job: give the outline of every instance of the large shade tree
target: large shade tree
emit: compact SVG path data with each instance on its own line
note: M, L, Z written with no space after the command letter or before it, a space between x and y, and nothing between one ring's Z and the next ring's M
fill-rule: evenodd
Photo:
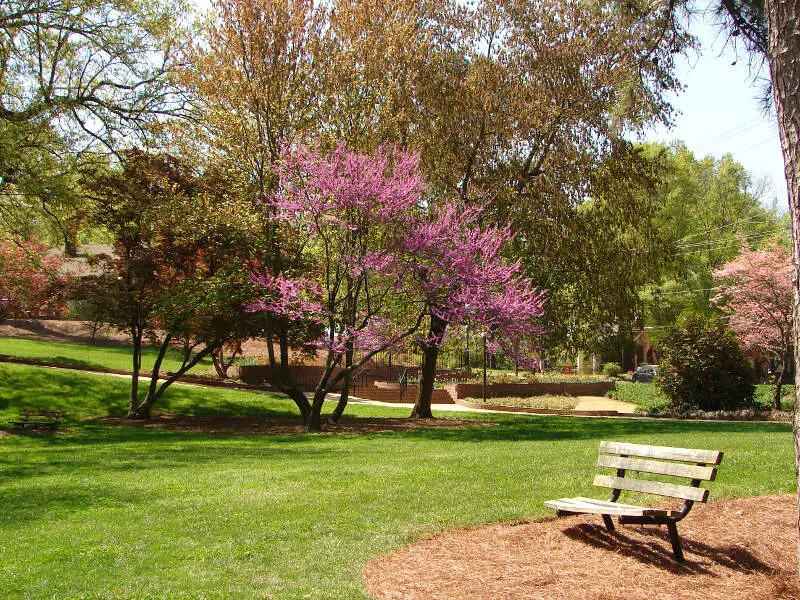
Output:
M689 38L678 28L668 7L657 4L620 10L612 5L546 1L532 4L515 0L467 4L445 0L382 2L371 0L340 0L329 5L295 0L220 0L215 7L186 75L208 124L199 147L232 162L260 194L267 194L280 183L273 167L283 145L311 136L329 149L340 140L362 152L372 152L383 142L417 153L434 199L457 196L466 207L486 204L483 222L511 226L521 233L513 242L524 258L520 268L541 286L551 289L549 321L553 343L596 343L594 332L606 324L626 331L641 311L635 291L640 279L628 277L630 262L648 262L651 252L650 221L620 217L650 211L647 167L624 139L624 134L654 120L667 119L670 110L663 94L678 85L672 74L675 54L684 48ZM273 230L266 212L264 248L280 271L278 247L293 244ZM636 248L627 261L607 261L617 248ZM592 272L613 271L608 277L586 276L588 264L601 263ZM627 173L625 186L614 186L611 173ZM600 244L592 243L597 231L614 231ZM593 211L581 209L588 199L601 200ZM626 242L614 242L618 230ZM569 317L577 326L561 326ZM275 323L276 340L282 324ZM606 303L596 299L612 295Z
M154 139L153 133L173 117L186 115L186 95L171 77L177 56L175 50L183 44L182 5L171 0L148 2L76 0L8 0L0 4L0 211L0 234L4 231L63 243L67 254L75 254L79 232L88 213L86 197L80 184L82 173L103 154L114 153L133 144L145 144Z

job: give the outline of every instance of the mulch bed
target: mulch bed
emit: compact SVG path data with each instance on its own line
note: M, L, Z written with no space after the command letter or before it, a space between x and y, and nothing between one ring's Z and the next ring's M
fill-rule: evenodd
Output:
M686 560L682 565L673 561L665 527L619 526L615 532L607 532L598 516L582 516L525 523L498 524L474 529L447 531L417 542L374 561L365 568L366 590L378 600L502 600L635 600L740 599L755 600L800 599L797 572L797 506L794 494L740 499L727 499L696 506L679 527Z
M93 420L94 423L136 426L199 433L261 435L283 435L308 433L307 429L300 418L294 419L258 417L210 416L197 416L165 413L155 414L148 420L131 420L121 417L105 417ZM350 418L344 417L336 424L324 422L322 433L333 434L370 434L447 428L484 427L496 425L490 422L449 418L425 419L391 418Z

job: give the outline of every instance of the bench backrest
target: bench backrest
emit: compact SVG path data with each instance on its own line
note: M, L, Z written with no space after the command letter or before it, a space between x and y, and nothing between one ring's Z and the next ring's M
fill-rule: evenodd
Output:
M701 481L711 481L715 479L717 468L724 454L718 451L678 448L603 441L600 445L599 466L618 469L616 476L596 475L593 485L618 490L632 491L682 499L684 500L706 502L709 490L698 487ZM689 485L685 485L625 477L627 471L686 478L690 480Z
M34 416L65 416L66 412L65 410L57 410L35 409L23 409L19 411L21 415Z

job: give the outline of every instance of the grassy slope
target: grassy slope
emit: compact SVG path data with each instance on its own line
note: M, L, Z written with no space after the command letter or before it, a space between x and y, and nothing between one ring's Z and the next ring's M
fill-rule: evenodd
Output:
M131 371L132 352L130 348L125 347L47 342L14 338L0 337L0 353L35 360L85 367L98 367ZM169 352L162 365L162 371L177 371L181 363L180 351L175 350ZM144 372L150 371L154 362L157 352L156 348L146 347L143 349L142 366ZM205 370L212 368L210 360L206 359L193 368L193 372Z
M713 423L520 417L501 415L498 426L473 430L446 430L361 436L216 436L72 423L68 435L0 436L0 596L4 598L135 598L140 599L361 598L361 569L369 559L429 532L448 527L545 515L543 500L573 494L594 494L591 484L599 439L722 449L727 452L718 480L711 484L713 497L793 491L795 484L790 426L770 423ZM124 400L125 380L12 365L0 365L0 423L22 405L63 406L75 416L119 409ZM169 409L203 413L295 414L289 402L268 396L179 386L168 393ZM353 406L349 414L399 416L408 411Z
M650 409L664 406L668 400L658 395L654 384L648 383L617 382L615 391L609 392L608 396L624 401L635 403L644 409ZM774 387L770 385L756 385L754 400L763 410L768 410L772 407ZM782 402L784 410L792 410L794 403L794 385L783 385L782 390Z

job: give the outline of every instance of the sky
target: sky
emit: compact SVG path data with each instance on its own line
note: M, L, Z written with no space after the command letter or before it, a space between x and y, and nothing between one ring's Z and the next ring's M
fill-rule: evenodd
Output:
M724 37L718 34L713 25L701 21L698 16L691 30L700 39L701 47L699 56L693 53L686 59L680 59L678 77L685 87L684 91L672 97L672 103L678 112L673 129L658 127L647 132L645 140L666 142L682 140L698 159L708 155L718 158L728 152L756 178L767 177L770 187L761 199L767 206L776 198L779 210L788 210L788 199L777 125L774 114L765 114L759 96L763 93L761 83L754 80L744 53L737 61L732 50L724 48ZM760 76L768 77L766 66Z

